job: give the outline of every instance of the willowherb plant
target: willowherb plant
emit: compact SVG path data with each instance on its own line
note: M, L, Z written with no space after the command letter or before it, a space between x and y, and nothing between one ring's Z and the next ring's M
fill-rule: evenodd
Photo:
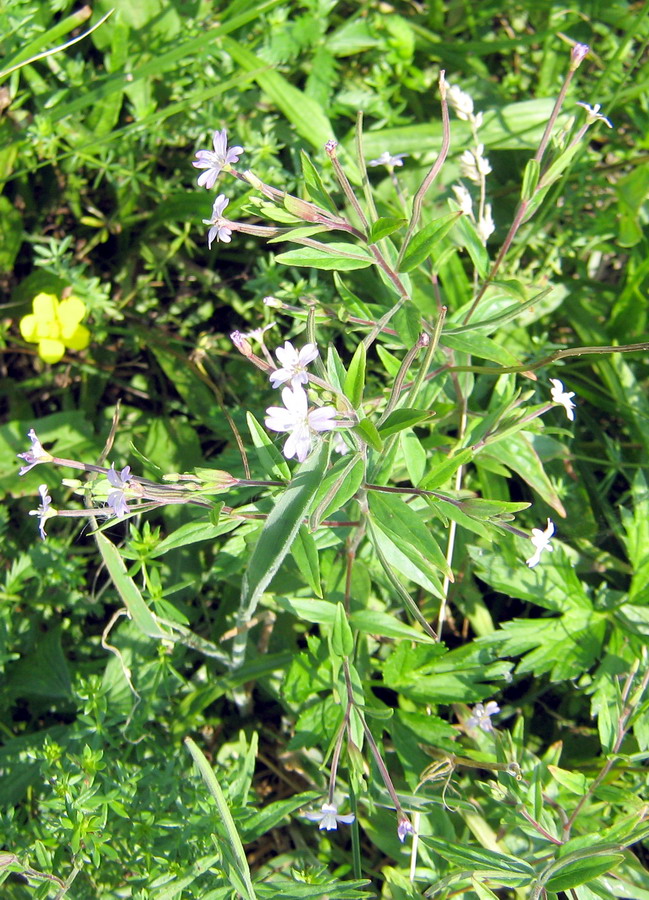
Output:
M638 839L637 824L588 846L571 832L587 799L566 810L546 794L550 765L521 752L520 734L500 733L491 720L501 709L489 696L511 677L512 662L499 656L496 640L474 645L469 653L449 650L440 642L452 613L458 576L466 579L488 543L498 543L507 566L529 568L526 584L541 591L552 567L570 569L570 552L553 543L556 524L546 515L546 529L517 527L511 520L532 503L478 495L471 470L480 468L509 482L516 475L561 517L564 508L546 473L534 439L543 433L542 417L559 405L575 420L574 394L553 376L549 400L534 401L536 372L565 357L637 347L563 349L536 360L520 359L507 346L507 331L550 290L507 270L508 251L551 187L570 165L591 124L604 119L597 107L587 107L587 120L551 159L548 148L574 72L588 51L576 44L567 76L534 158L528 164L514 219L492 261L488 247L496 229L488 196L490 165L479 135L484 120L469 95L440 76L443 149L410 200L395 170L404 168L406 154L387 151L368 165L385 166L396 192L394 205L375 199L367 172L359 117L354 162L331 139L324 149L343 198L338 206L313 162L302 153L304 196L291 195L236 167L245 150L228 146L226 129L214 131L213 149L197 152L198 186L212 189L227 175L252 190L245 212L270 226L226 218L228 196L218 192L207 225L210 250L243 234L297 245L275 257L278 263L333 272L341 303L334 309L310 296L300 308L269 297L265 304L294 322L272 354L266 345L265 328L231 334L234 347L282 393L265 409L265 432L257 420L260 410L248 410L250 432L266 479L251 479L244 453L243 476L206 469L170 476L161 484L132 474L131 467L92 465L50 454L32 430L21 474L40 464L74 467L98 479L89 487L74 485L92 501L83 509L54 509L47 485L41 485L40 532L56 516L123 518L170 504L196 505L210 511L213 538L263 519L242 579L240 606L231 623L232 651L201 643L234 678L245 666L251 632L274 576L292 553L305 587L282 601L284 609L321 628L327 651L316 638L293 662L311 672L328 717L321 734L320 762L328 767L325 802L305 816L328 832L343 823L357 829L377 806L392 809L394 834L400 842L413 835L413 872L418 853L429 880L442 878L433 853L449 863L439 887L465 883L477 870L488 883L530 890L532 897L586 883L617 867L621 848ZM451 774L458 767L480 767L496 774L489 789L515 826L529 836L529 861L504 852L464 850L432 834L425 815L434 801L425 793L430 776L421 768L417 782L395 785L396 760L406 739L370 689L378 672L387 688L404 687L413 703L424 700L407 673L416 672L434 704L457 703L459 726L435 718L436 737ZM460 156L461 183L454 185L449 211L430 198L452 146L449 107L471 127L472 143ZM104 535L98 543L127 607L146 605ZM271 512L260 512L263 502L224 505L213 496L255 487L273 500ZM648 679L643 676L632 700L637 671L627 684L621 736L639 705ZM340 563L340 579L325 586L321 574L333 551ZM373 598L355 595L358 568L377 586ZM156 618L149 627L186 642L193 637ZM599 776L584 785L583 798L594 797ZM235 688L235 699L245 709L249 699L244 688ZM382 657L382 645L397 642L389 662ZM352 812L339 814L343 794L349 794ZM457 262L465 250L471 262L469 274ZM355 874L361 875L360 853L355 842ZM282 455L275 446L275 434L283 435ZM457 805L468 817L472 808L468 801ZM364 272L353 284L342 275ZM172 546L192 541L187 531ZM434 694L433 675L445 684ZM288 338L304 326L304 339ZM488 391L480 377L496 379ZM525 560L527 540L534 550Z

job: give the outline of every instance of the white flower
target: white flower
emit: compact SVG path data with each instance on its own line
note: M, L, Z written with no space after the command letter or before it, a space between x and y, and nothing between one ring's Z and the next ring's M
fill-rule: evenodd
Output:
M459 119L469 121L473 114L473 101L470 95L462 90L458 85L449 85L447 92L448 102L456 113Z
M246 333L242 333L241 336L246 339L252 339L257 340L260 344L264 343L264 333L276 325L276 321L271 321L268 325L254 329Z
M467 216L471 217L473 213L473 208L471 195L467 188L464 185L460 184L458 185L453 185L452 189L455 195L456 200L462 213Z
M495 701L488 701L486 705L481 702L477 703L471 711L472 715L466 720L465 725L468 729L478 727L485 732L489 732L493 731L493 725L490 717L500 712L500 708Z
M295 388L302 384L308 384L308 376L306 370L307 365L317 358L319 352L315 344L308 343L298 352L288 340L283 347L277 348L275 352L281 367L270 374L270 380L273 388L277 388L282 384L290 381L292 387Z
M107 479L112 487L117 489L108 494L107 503L117 518L128 514L129 509L125 495L124 490L130 486L130 474L131 470L130 466L126 466L118 473L115 468L113 463L106 474Z
M53 456L44 450L33 428L28 431L28 436L31 442L31 446L29 450L24 453L16 455L28 464L21 467L18 474L22 476L32 469L36 464L52 461Z
M369 161L369 165L373 167L383 165L389 167L398 167L403 166L403 159L409 155L405 153L390 155L389 151L384 151L378 158Z
M337 432L333 437L332 442L332 447L334 451L338 453L342 456L347 454L350 448L344 439L341 433Z
M354 814L338 814L337 807L333 804L325 803L322 807L321 811L304 813L310 821L319 822L319 830L337 830L338 824L349 824L353 823L355 818Z
M552 385L551 392L551 396L552 402L559 404L563 406L570 421L574 421L575 417L574 410L576 407L571 398L575 396L575 392L565 392L563 384L559 379L549 379Z
M534 528L532 530L531 541L535 549L535 551L531 557L526 560L526 564L531 568L535 566L539 563L542 551L547 550L551 552L555 549L550 545L550 540L555 530L554 525L548 517L546 529L544 531Z
M204 224L209 224L212 226L208 232L208 250L215 239L226 243L231 241L232 223L223 217L223 211L230 201L223 194L219 194L214 201L211 218L203 221Z
M41 484L39 487L39 492L41 496L41 506L36 510L29 511L29 515L37 516L39 519L39 528L42 539L46 539L45 522L47 519L56 515L56 511L51 506L51 498L48 494L47 484Z
M245 150L241 146L227 147L227 132L225 128L220 131L216 130L213 136L213 150L199 150L196 154L196 158L192 163L194 167L205 170L199 177L197 181L198 186L204 186L208 189L212 188L223 168L238 161L239 157Z
M313 434L334 429L336 425L335 419L336 411L333 407L323 407L314 409L309 412L306 392L299 385L292 389L287 387L282 390L282 400L285 407L271 407L267 409L266 427L276 432L288 432L289 436L284 446L283 453L286 458L290 459L296 456L299 462L303 462L310 453Z
M611 121L600 113L601 105L597 104L591 107L589 104L577 101L577 104L585 109L587 113L587 120L589 125L597 121L603 121L609 128L613 128Z
M484 145L480 144L473 150L465 150L462 154L460 160L460 168L461 174L475 184L481 184L485 176L492 171L491 167L487 158L483 155L484 151Z
M491 204L486 204L485 206L483 215L479 219L477 226L477 231L480 238L485 245L488 239L495 230L495 224L492 217Z

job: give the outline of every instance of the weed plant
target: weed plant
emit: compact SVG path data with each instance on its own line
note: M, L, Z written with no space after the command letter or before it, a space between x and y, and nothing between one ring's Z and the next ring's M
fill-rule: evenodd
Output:
M398 4L234 0L229 4L119 1L75 9L66 1L9 0L2 6L0 265L5 293L2 323L0 709L0 885L6 898L202 898L320 898L649 898L647 801L649 578L647 303L647 6L635 5Z

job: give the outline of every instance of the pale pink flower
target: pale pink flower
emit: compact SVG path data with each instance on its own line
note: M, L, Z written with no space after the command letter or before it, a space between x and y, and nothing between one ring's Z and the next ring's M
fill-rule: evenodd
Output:
M313 822L319 822L319 830L336 830L339 824L349 824L353 823L355 818L354 814L338 814L337 808L334 804L324 803L320 811L305 813L306 818Z
M315 360L319 352L315 344L307 343L298 352L290 342L286 341L284 347L278 347L275 352L281 367L270 374L270 380L273 388L290 381L292 388L308 383L308 375L306 371L308 364Z
M300 385L294 388L285 387L282 391L282 400L285 407L271 407L266 410L267 414L265 424L268 429L279 432L288 432L289 436L284 446L283 453L288 460L296 456L299 462L303 462L311 452L312 439L315 434L334 429L336 425L336 410L332 407L324 407L308 410L308 401L306 393Z
M225 128L220 131L216 130L213 135L213 150L200 150L196 152L196 158L192 163L194 167L205 170L199 177L197 181L198 186L205 186L208 190L213 187L221 171L232 164L237 162L244 150L241 146L227 147L227 132Z

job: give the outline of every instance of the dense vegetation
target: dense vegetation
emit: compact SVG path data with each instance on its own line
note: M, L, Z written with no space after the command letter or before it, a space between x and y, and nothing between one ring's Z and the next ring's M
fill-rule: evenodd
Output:
M646 758L649 748L649 367L647 362L649 5L638 3L392 3L278 0L96 2L92 9L63 0L7 0L0 9L3 61L0 65L0 275L3 285L0 453L1 604L0 882L4 898L272 899L453 897L649 898Z

